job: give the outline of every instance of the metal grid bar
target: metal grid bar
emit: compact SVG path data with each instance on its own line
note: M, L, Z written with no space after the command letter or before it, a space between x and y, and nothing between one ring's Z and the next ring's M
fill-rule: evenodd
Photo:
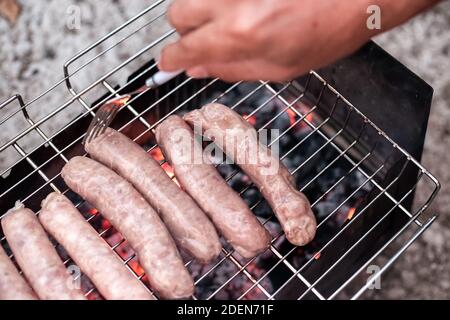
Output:
M159 1L135 17L72 58L64 65L65 78L54 86L27 104L22 104L17 112L1 120L0 125L9 119L18 112L22 111L29 122L31 126L20 133L0 148L0 152L12 145L21 154L22 158L3 172L7 172L21 161L25 160L30 163L34 170L14 186L9 189L0 196L2 197L24 181L34 173L38 172L45 180L44 184L23 200L27 200L47 185L54 186L53 182L60 174L50 179L40 170L58 156L65 161L69 160L62 153L82 140L83 134L64 148L59 149L52 143L52 139L88 114L94 115L93 111L107 100L117 95L120 90L137 80L138 76L116 90L107 82L107 78L128 64L150 48L170 37L175 32L171 30L147 46L78 93L73 89L70 78L99 57L130 37L136 32L151 24L151 22L135 30L93 58L70 74L68 70L70 65L113 35L122 30L151 10L165 1ZM323 90L328 89L335 93L338 100L344 101L349 108L350 112L355 112L364 119L365 126L370 126L375 129L392 144L393 148L404 154L408 161L414 163L420 170L436 187L428 200L414 216L401 205L402 200L398 201L386 191L393 183L383 189L374 179L377 173L383 168L384 164L370 175L361 168L362 163L372 155L372 150L360 161L355 162L347 152L359 142L359 136L344 149L340 148L333 140L345 130L345 125L330 138L320 129L327 124L329 117L325 119L318 125L314 125L307 119L307 115L314 112L320 100L321 96L307 114L302 114L293 106L304 97L302 92L293 102L289 103L281 94L289 87L298 85L289 83L283 86L282 90L275 90L268 82L263 82L254 90L245 96L231 108L235 108L260 90L265 89L272 93L269 100L277 99L285 104L285 108L264 125L264 129L288 110L297 114L299 119L278 137L277 140L301 122L305 123L313 130L310 134L285 154L283 158L307 141L311 135L317 133L325 139L326 143L291 173L294 174L299 170L326 146L331 146L338 151L339 155L301 189L306 188L336 161L342 158L346 159L352 166L351 170L334 184L327 192L334 188L352 172L356 170L360 171L366 178L364 184L370 183L376 186L380 191L376 198L362 210L331 239L319 252L322 251L377 199L383 194L389 197L391 201L412 219L401 231L405 230L413 222L418 223L417 217L425 210L436 195L440 186L438 181L420 164L388 137L357 109L316 73L312 72L309 76L320 80L324 85ZM304 265L300 269L296 269L286 258L297 248L294 248L283 256L272 244L270 250L279 260L270 270L258 279L255 279L247 269L254 259L242 265L233 255L233 252L223 251L224 257L198 279L196 283L200 282L211 272L222 263L228 260L238 267L238 271L214 292L209 298L213 297L239 274L242 274L254 284L239 297L242 298L257 286L267 298L273 299L279 289L275 293L271 294L261 285L261 281L277 266L282 263L292 271L291 279L297 276L307 287L307 292L312 291L320 300L325 298L316 290L315 285L321 280L317 280L312 284L301 275L301 271L314 259L312 258ZM33 121L27 116L26 108L46 94L50 93L55 87L65 81L74 98L58 107L39 121ZM80 102L86 111L50 137L44 134L39 126L76 101ZM178 96L192 80L188 78L165 95L141 112L136 111L131 105L137 97L130 101L123 107L131 111L134 117L122 129L138 119L148 128L138 136L136 140L143 136L146 132L153 130L159 123L165 119L168 115L152 125L145 121L144 114L155 108L165 100L174 95ZM26 154L16 142L31 132L35 129L44 140L42 144ZM99 84L103 85L110 93L107 97L92 107L82 97ZM43 145L48 143L57 153L39 166L32 161L30 156ZM182 103L176 103L175 107L170 114L176 112L195 98L202 94L218 80L210 81L189 96ZM406 248L417 237L434 221L434 217L419 229L419 232L387 263L386 269ZM214 101L217 101L242 83L236 83L220 94ZM266 101L257 107L247 118L256 114L270 102ZM133 255L123 261L128 268L134 272L128 264L134 257ZM14 101L17 97L13 97L1 105L0 109ZM115 251L125 240L123 239L111 248ZM357 273L341 287L342 289L356 277ZM311 205L315 206L326 194L325 193ZM273 244L284 235L280 234L273 239ZM239 171L236 171L226 178L230 180ZM259 201L250 208L253 210L263 201ZM251 186L248 186L241 191L243 195ZM337 207L325 220L332 216L338 209ZM144 275L135 275L140 280ZM109 229L101 232L102 237ZM349 196L340 206L352 197ZM395 240L399 236L395 236L391 240ZM324 225L324 220L318 226ZM363 287L357 295L361 294ZM155 64L149 68L155 68ZM149 149L155 149L156 145ZM92 216L89 221L96 217ZM363 188L362 184L358 189ZM395 181L400 177L396 177Z

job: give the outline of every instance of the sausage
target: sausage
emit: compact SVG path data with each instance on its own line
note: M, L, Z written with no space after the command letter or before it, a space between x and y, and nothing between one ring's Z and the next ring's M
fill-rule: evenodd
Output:
M144 300L155 299L149 291L125 266L119 257L114 254L110 247L99 235L95 230L81 215L69 199L58 193L51 193L42 203L42 208L39 215L39 219L44 227L65 249L74 261L95 285L104 298L111 300Z
M0 245L0 300L36 300L37 298L35 294L31 288L19 273L14 265Z
M177 243L199 262L206 263L216 258L221 252L221 245L216 231L213 225L205 214L192 199L171 180L158 163L137 144L121 133L109 128L101 135L85 146L87 152L96 160L108 166L130 182L159 213Z
M34 290L41 300L86 300L85 296L73 283L73 279L67 270L36 216L32 211L20 205L16 205L16 208L10 210L1 221L4 233L17 262Z
M156 128L156 139L168 162L172 165L175 174L180 184L197 202L200 206L210 217L218 229L226 239L240 255L246 258L252 258L269 247L271 238L268 232L253 214L240 196L226 183L212 164L203 159L201 146L194 138L193 132L187 124L181 117L174 115L169 117Z
M163 298L174 299L186 298L192 295L194 288L193 281L182 261L174 241L158 215L139 193L134 189L132 185L107 167L91 159L83 157L73 157L63 168L61 174L67 185L73 190L98 209L127 240L136 252L140 262L149 278L150 284L155 291Z
M256 130L238 114L226 106L219 104L209 104L199 110L195 110L185 115L185 120L194 127L200 127L204 135L215 142L251 179L271 206L290 242L295 245L304 245L310 242L315 236L317 224L309 202L305 195L296 189L295 182L287 169L272 152L272 151L258 141Z

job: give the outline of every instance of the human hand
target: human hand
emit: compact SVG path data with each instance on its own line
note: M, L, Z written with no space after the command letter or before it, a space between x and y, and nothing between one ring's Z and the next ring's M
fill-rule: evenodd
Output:
M262 79L276 81L289 80L312 69L326 65L356 50L375 34L393 27L424 9L437 0L357 0L351 1L333 0L175 0L168 10L169 21L177 30L181 37L176 43L170 44L163 49L159 64L160 70L171 71L182 69L195 78L218 77L226 81L253 80ZM382 10L382 30L369 30L367 26L367 7L372 4L378 4Z

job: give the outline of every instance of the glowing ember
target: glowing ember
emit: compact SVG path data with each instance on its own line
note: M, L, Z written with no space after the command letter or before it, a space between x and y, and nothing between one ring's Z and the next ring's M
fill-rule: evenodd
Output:
M352 207L349 211L347 216L347 220L351 220L353 217L356 211L356 208Z
M157 161L160 162L165 159L159 147L156 147L150 151L150 155Z
M98 214L98 210L94 208L91 209L90 208L88 212L92 215L97 215Z
M297 113L294 109L290 108L289 107L286 111L286 112L289 118L290 126L292 126L296 124L299 119L303 120L299 123L300 127L305 128L309 128L309 123L313 124L312 123L314 118L313 113L309 113L304 116L304 118ZM300 115L306 114L304 112L300 111Z
M140 265L135 259L131 259L133 260L129 261L128 266L135 272L137 276L140 276L144 274L144 270Z
M250 116L246 114L243 114L244 119L245 119L253 126L255 126L256 122L256 117L254 115Z
M180 186L175 176L173 168L166 162L161 165L161 166L168 176L179 186ZM164 157L159 147L156 147L150 151L150 155L157 161L160 162L164 160Z
M101 224L102 230L109 230L107 229L111 228L112 225L111 224L108 220L104 219L103 219Z

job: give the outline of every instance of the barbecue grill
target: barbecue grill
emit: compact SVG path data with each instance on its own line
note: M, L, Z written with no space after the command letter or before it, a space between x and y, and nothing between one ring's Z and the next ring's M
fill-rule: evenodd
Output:
M288 243L264 200L245 175L232 165L218 162L216 167L232 187L238 191L275 238L267 252L251 260L245 260L225 245L220 258L207 266L200 266L186 256L186 263L196 282L195 299L318 299L359 298L366 289L378 288L377 280L436 219L438 215L425 212L439 191L439 182L420 162L432 93L429 86L373 43L369 43L354 55L325 68L286 83L256 82L227 84L217 79L195 80L181 75L159 88L142 93L123 105L112 125L140 144L152 156L158 159L169 175L176 179L161 154L153 136L154 128L170 114L182 114L209 102L221 102L236 110L258 129L277 129L280 134L271 138L268 144L279 144L281 158L296 179L299 189L308 195L319 223L316 239L307 247L296 247ZM71 157L85 154L81 142L88 126L97 109L106 101L141 87L157 70L154 58L163 45L175 37L176 33L165 21L166 0L159 0L116 29L70 59L64 66L64 78L35 99L27 102L16 94L0 105L1 114L0 127L10 120L19 123L17 132L6 132L7 138L0 149L10 159L0 170L0 216L19 200L38 213L41 202L50 191L65 193L136 276L146 283L146 277L127 243L95 209L67 188L60 176L61 169ZM113 51L126 47L138 33L148 32L158 30L159 36L141 45L141 49L126 56L116 65L105 65L105 57ZM37 116L35 110L49 98L60 101L49 114ZM101 296L82 275L86 295L93 299ZM55 128L51 119L64 116L69 120L63 127ZM67 265L73 264L70 257L56 244ZM101 64L102 74L92 74L92 64ZM1 245L10 253L5 237L0 233ZM417 188L420 192L422 201L412 202ZM388 257L381 265L376 258L383 255Z

